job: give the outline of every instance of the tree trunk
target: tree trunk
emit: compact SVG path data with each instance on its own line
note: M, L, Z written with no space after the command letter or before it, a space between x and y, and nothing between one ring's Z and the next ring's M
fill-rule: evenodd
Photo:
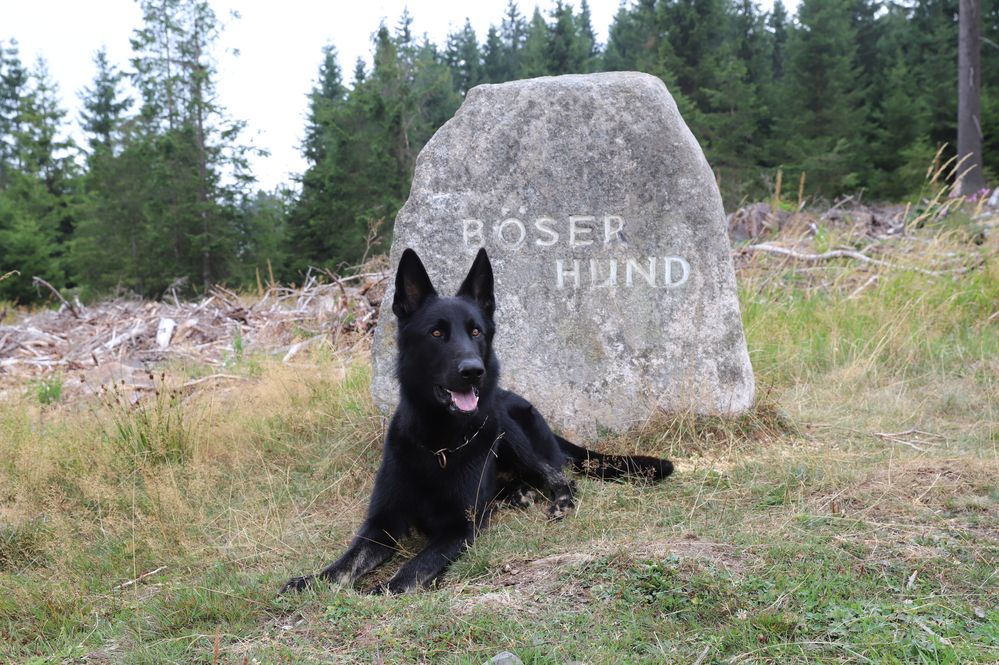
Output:
M981 0L960 0L958 66L958 156L962 161L959 168L958 192L963 195L972 195L985 187L982 165L982 135L980 118L981 114L980 107L981 69L980 64Z

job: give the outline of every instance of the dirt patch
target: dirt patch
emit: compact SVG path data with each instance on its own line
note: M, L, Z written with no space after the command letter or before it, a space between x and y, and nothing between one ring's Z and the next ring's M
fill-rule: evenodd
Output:
M842 503L855 511L866 513L903 512L912 514L913 510L926 509L936 512L981 512L999 516L999 501L995 500L996 490L995 469L971 460L911 460L874 470L871 475L844 495Z
M484 608L493 609L513 609L530 613L539 613L539 607L554 598L583 603L591 600L585 575L576 576L571 573L588 565L610 559L615 568L628 567L641 561L665 559L670 556L703 564L738 575L745 569L746 563L743 555L736 547L723 543L703 541L693 538L666 541L598 542L586 544L584 551L566 552L551 555L538 559L519 559L502 564L494 578L482 584L470 584L460 589L461 595L453 600L452 607L455 611L465 613ZM495 590L485 591L484 586Z

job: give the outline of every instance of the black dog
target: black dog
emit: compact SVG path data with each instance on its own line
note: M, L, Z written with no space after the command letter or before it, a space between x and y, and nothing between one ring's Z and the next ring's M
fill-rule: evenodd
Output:
M582 473L605 478L633 474L657 480L667 477L674 469L670 461L648 457L603 455L581 448L553 434L540 414L522 397L497 387L499 367L492 349L495 307L492 269L484 248L480 250L456 297L439 297L415 251L406 249L397 270L393 311L399 320L397 372L401 400L390 424L366 519L346 553L315 576L292 577L281 590L303 590L318 578L347 585L393 556L399 540L415 529L429 538L426 547L406 564L379 591L398 593L433 583L472 541L500 499L514 502L524 498L531 487L541 489L551 501L547 512L552 519L562 518L573 506L573 484L562 472L567 463Z

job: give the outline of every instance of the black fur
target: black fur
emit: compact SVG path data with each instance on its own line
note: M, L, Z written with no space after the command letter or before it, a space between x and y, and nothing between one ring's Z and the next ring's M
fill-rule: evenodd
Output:
M397 373L400 385L400 402L390 424L366 519L346 553L316 575L291 578L280 591L303 590L318 578L347 585L392 557L399 541L415 528L429 539L424 549L404 565L385 585L373 591L402 592L431 584L473 540L499 501L523 505L528 502L532 487L542 491L549 500L547 511L552 520L562 518L573 506L573 483L562 473L565 466L602 479L631 474L656 480L667 477L674 469L670 461L648 457L605 455L589 451L554 434L537 410L522 397L498 387L499 364L492 350L495 306L492 269L484 248L480 251L455 297L439 297L415 251L406 249L398 267L393 311L399 322Z

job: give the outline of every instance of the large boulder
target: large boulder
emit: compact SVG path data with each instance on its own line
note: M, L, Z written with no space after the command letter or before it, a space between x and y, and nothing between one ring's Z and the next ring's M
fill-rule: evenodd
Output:
M754 396L754 379L743 333L724 211L711 169L661 79L642 73L624 72L550 77L479 86L469 91L461 108L427 143L418 158L410 197L396 218L391 257L393 267L406 247L417 250L441 295L455 292L480 246L487 249L495 272L497 298L495 347L502 367L501 384L531 400L555 428L584 440L603 430L620 430L644 421L657 409L733 415L750 407ZM385 299L374 342L373 396L379 406L389 410L398 399L394 370L396 324L390 287Z

